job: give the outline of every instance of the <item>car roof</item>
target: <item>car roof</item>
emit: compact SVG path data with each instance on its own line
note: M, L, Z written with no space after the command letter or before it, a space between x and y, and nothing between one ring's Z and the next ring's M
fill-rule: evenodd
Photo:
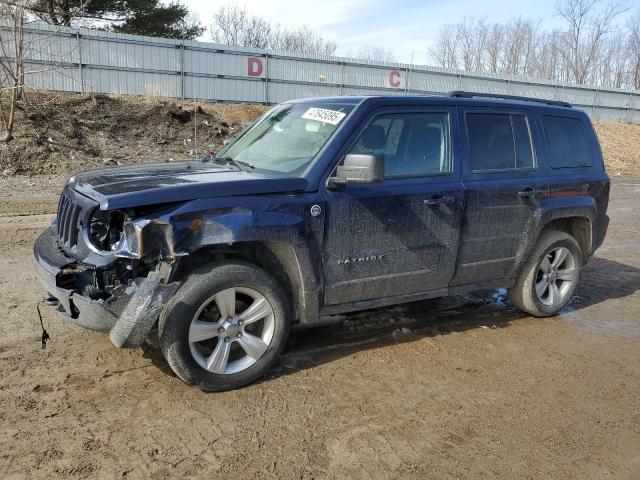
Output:
M532 99L513 97L495 98L473 97L443 96L411 95L376 95L366 96L346 96L316 97L292 100L285 103L316 103L360 105L366 103L374 106L389 105L414 105L418 106L441 105L500 107L523 107L536 108L566 113L580 111L567 104L563 106L560 102L556 104L549 104L543 99Z

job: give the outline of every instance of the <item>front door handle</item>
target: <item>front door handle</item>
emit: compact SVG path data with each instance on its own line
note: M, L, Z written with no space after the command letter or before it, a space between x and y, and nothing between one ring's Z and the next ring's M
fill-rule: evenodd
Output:
M424 205L427 206L447 204L453 204L455 201L455 196L451 195L439 195L434 197L424 200Z
M536 189L532 187L527 187L517 193L522 198L533 198L537 196L539 194L544 192L544 190Z

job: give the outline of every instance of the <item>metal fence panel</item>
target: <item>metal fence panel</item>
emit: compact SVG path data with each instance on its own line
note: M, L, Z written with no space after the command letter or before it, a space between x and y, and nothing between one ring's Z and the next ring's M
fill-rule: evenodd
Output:
M264 83L254 80L224 79L216 79L219 96L218 100L224 101L241 102L247 101L250 102L263 102L264 96ZM196 94L192 98L199 98Z
M27 32L25 35L25 46L27 53L29 59L41 62L60 63L73 63L78 64L79 60L79 52L77 35L57 35L45 32Z
M72 91L79 91L80 83L79 71L77 67L57 67L54 69L40 63L25 63L25 85L30 88L41 90Z
M268 98L271 103L278 103L292 99L312 97L333 96L337 96L341 94L340 87L321 85L311 85L277 82L268 82Z
M234 54L220 53L202 50L193 50L183 49L184 61L184 73L193 74L220 75L231 76L246 77L248 72L248 56L242 56Z
M557 98L579 106L585 107L593 105L593 101L595 100L595 90L587 88L573 87L562 86Z
M412 91L419 91L432 93L447 92L461 89L460 77L458 76L416 71L411 71L409 84Z
M625 110L615 110L604 108L598 107L590 109L586 111L589 113L593 120L612 121L630 121L631 119L627 111Z
M563 100L582 108L595 119L640 123L640 92L571 85L530 78L493 74L473 74L468 72L392 63L375 63L345 58L317 56L301 56L287 53L190 41L120 34L84 28L76 29L32 23L27 28L27 85L36 89L114 94L163 96L207 101L245 102L273 104L295 98L344 95L425 95L442 94L454 90L463 90ZM5 40L10 34L7 25L0 21L0 36ZM13 53L9 48L6 53L10 58Z
M596 93L596 105L601 106L617 107L627 109L629 106L630 97L627 95L622 95L617 93L613 93L605 91L601 91Z
M510 85L507 80L497 79L490 79L475 77L462 77L460 83L460 90L497 94L510 94Z
M527 83L511 82L510 87L510 94L518 96L523 96L542 99L552 99L550 100L558 99L557 94L557 87L552 85L534 85Z
M98 66L106 66L121 69L139 69L176 72L180 70L180 63L179 52L172 44L171 47L133 44L94 37L82 36L83 63Z
M317 82L337 85L342 83L342 74L341 65L322 62L307 61L283 57L270 57L266 60L268 68L268 74L269 78L275 78L294 82L317 83Z
M90 67L83 69L83 74L84 92L97 93L147 96L180 97L179 84L180 78L178 74L168 75L161 73L157 73L134 71L124 71L113 69L107 69Z

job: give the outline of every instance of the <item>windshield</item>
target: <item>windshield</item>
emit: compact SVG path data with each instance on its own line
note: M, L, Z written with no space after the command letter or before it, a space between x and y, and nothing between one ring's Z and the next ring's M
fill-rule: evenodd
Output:
M218 153L218 157L229 158L239 162L243 162L257 168L284 173L291 173L299 170L309 164L354 106L345 104L323 103L305 104L284 104L276 107L257 120L241 137Z

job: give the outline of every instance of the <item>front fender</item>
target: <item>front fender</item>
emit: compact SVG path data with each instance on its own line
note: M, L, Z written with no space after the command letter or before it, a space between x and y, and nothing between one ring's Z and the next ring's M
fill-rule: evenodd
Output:
M154 252L146 251L145 255L155 255L163 251L173 259L187 256L208 247L251 242L259 243L269 250L278 260L289 278L294 295L295 308L302 323L309 323L317 319L322 283L322 244L324 224L322 216L314 217L309 214L309 199L297 196L279 197L266 196L238 199L225 199L212 207L209 201L198 200L180 205L156 218L148 216L137 221L146 223L141 232L143 246L153 245ZM155 239L152 243L146 241L147 237ZM159 225L166 226L158 230Z
M272 212L258 211L243 207L232 207L193 213L185 216L174 216L171 221L173 229L174 246L178 254L185 254L206 246L252 241L280 241L295 244L304 239L305 231L304 219L294 212Z

